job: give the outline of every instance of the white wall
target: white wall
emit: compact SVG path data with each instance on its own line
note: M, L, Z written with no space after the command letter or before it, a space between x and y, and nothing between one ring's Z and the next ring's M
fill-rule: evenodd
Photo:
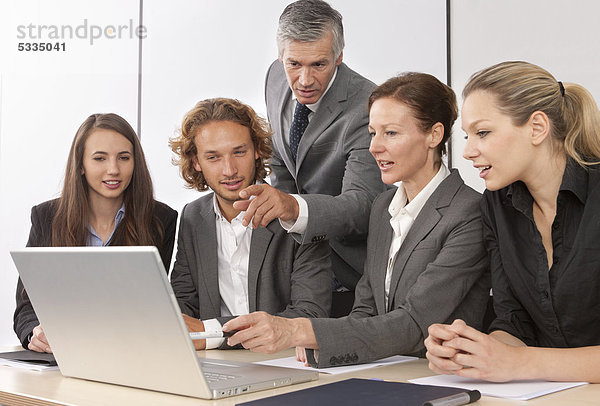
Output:
M600 13L600 2L592 0L505 0L501 1L453 0L451 4L451 58L453 88L459 96L470 75L479 70L499 62L509 60L525 60L541 66L551 72L558 81L580 83L594 95L596 102L600 101L600 82L599 77L600 55L600 25L597 20ZM465 142L459 119L453 138L453 166L458 167L466 182L481 192L485 186L470 162L461 157Z
M64 39L66 51L38 52L17 52L18 43L29 40L17 38L17 25L84 25L84 19L88 19L88 25L128 24L130 17L137 25L138 13L138 2L123 2L116 0L97 2L27 0L29 1L3 1L0 7L0 80L1 84L0 115L0 346L18 343L12 329L12 317L17 274L8 250L25 246L30 226L29 216L31 206L59 195L67 155L71 141L77 129L86 117L95 112L114 112L123 116L135 126L137 111L137 39L97 40L92 46L87 39ZM41 42L35 38L28 42Z
M171 153L167 146L168 139L180 125L184 114L200 100L212 97L233 97L251 105L258 113L266 117L266 108L264 104L264 79L267 68L277 57L275 35L279 16L290 0L263 0L259 1L233 0L195 2L180 0L172 2L149 2L144 5L144 23L148 28L148 36L143 48L142 137L146 154L150 162L158 198L167 202L179 211L185 203L198 197L198 192L183 189L183 182L177 176L177 169L170 163ZM446 81L446 49L445 0L421 2L406 0L333 0L329 2L343 15L346 44L343 60L353 69L377 83L381 83L397 73L408 70L427 71Z
M67 40L67 51L41 54L17 52L16 27L21 24L58 25L64 24L81 25L86 17L89 24L100 25L137 23L139 1L94 1L58 0L51 2L40 0L2 0L0 8L0 345L17 343L12 328L16 272L7 251L25 245L29 229L30 206L58 195L68 149L79 124L92 112L115 112L124 116L135 128L137 119L137 38L100 39L92 46L85 40ZM168 138L174 134L184 114L199 100L216 96L235 97L251 105L265 116L263 85L266 68L276 57L275 32L278 18L288 0L176 0L168 2L145 1L143 23L148 30L143 49L142 116L141 137L155 185L157 198L180 210L183 204L196 198L199 193L185 190L176 170L170 163L171 154L167 146ZM445 0L418 2L408 0L332 0L331 4L343 14L347 46L343 55L349 66L378 83L399 72L409 70L426 71L446 80Z

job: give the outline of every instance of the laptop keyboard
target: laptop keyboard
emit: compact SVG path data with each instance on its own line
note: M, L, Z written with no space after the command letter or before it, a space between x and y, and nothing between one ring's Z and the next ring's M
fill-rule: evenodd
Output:
M205 370L204 375L209 383L219 382L228 380L236 378L236 376L223 374L212 372L206 372Z

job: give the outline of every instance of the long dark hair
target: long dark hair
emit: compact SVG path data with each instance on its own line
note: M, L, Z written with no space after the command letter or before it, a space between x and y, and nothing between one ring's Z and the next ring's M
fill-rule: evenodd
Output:
M82 173L84 148L86 141L94 129L101 128L115 131L124 136L133 146L134 169L130 183L124 192L123 197L125 209L125 216L115 231L111 241L111 245L159 245L162 238L163 231L155 214L152 183L140 142L135 132L126 120L117 114L94 114L88 117L79 128L73 140L69 154L61 197L56 201L57 209L52 223L51 246L85 246L88 237L89 217L90 211L88 185L85 177Z

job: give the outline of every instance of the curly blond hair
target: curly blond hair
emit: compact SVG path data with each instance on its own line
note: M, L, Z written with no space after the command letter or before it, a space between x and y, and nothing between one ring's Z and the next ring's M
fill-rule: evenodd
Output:
M170 148L176 155L172 160L173 164L179 167L180 173L186 183L186 187L195 189L199 191L206 191L208 187L202 172L195 170L193 161L197 154L195 142L195 137L201 127L211 121L230 121L241 125L249 129L251 138L258 156L256 162L255 181L262 181L270 172L269 160L273 153L271 142L271 130L266 120L259 116L250 106L246 105L235 99L223 98L213 98L200 101L185 116L180 130L177 136L170 138L169 143Z

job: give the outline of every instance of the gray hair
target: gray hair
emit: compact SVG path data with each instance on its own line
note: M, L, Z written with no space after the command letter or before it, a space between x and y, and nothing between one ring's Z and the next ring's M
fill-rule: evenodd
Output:
M287 41L291 40L305 42L312 42L320 40L330 29L333 34L333 47L334 57L337 59L343 50L345 44L344 41L342 18L341 14L330 6L327 2L320 0L299 0L288 5L280 16L277 34L277 43L279 55L281 58Z

